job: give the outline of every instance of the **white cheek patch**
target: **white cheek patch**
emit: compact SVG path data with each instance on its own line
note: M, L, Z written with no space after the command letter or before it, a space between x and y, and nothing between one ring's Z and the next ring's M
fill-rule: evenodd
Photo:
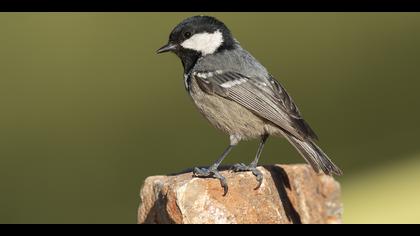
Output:
M210 33L204 32L206 33L201 33L195 34L185 41L180 45L184 48L194 50L200 52L204 55L213 53L222 45L223 41L223 37L222 33L218 30L216 32Z

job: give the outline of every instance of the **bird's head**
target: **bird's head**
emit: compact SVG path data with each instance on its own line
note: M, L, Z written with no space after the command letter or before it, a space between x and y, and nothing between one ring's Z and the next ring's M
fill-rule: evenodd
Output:
M175 27L170 34L168 43L156 51L157 53L170 52L174 52L182 60L184 67L200 57L216 53L225 50L233 49L237 43L231 34L230 30L226 27L224 23L213 17L207 16L193 16L184 20Z

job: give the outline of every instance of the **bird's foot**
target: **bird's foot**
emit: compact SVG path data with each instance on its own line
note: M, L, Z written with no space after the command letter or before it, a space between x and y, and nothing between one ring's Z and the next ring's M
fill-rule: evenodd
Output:
M257 165L252 163L253 164L248 165L242 164L244 163L240 163L238 164L234 164L236 165L232 166L231 170L235 172L242 172L251 171L256 178L256 179L258 183L257 187L254 189L258 189L262 184L263 180L263 175L261 171L257 169Z
M223 196L225 196L227 194L228 190L228 185L225 177L221 175L217 169L218 168L213 167L207 168L201 168L195 167L193 171L193 175L194 177L205 178L212 178L219 179L220 182L222 187L223 187L224 192Z

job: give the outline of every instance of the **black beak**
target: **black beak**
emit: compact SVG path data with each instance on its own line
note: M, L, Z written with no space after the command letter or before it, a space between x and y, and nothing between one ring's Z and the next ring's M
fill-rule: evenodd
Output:
M158 54L166 52L173 51L177 48L177 45L175 44L169 43L165 45L158 49L156 52Z

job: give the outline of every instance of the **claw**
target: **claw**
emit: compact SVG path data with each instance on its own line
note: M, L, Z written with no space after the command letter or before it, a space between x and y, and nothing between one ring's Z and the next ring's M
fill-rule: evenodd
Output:
M261 187L263 180L263 175L261 171L257 169L258 168L254 165L252 165L248 166L242 163L238 164L236 164L232 167L233 171L238 172L240 172L251 171L256 178L256 179L258 183L257 188L256 186L255 190Z
M212 168L210 167L209 169L205 168L199 168L195 167L193 171L193 176L203 178L214 178L219 179L222 189L223 187L224 192L223 196L226 196L228 192L228 185L225 177L220 174L217 170L218 169Z
M252 170L252 172L254 175L255 177L256 175L256 179L258 183L257 187L253 190L255 190L259 189L261 187L263 180L263 174L259 170L255 168L255 169Z
M224 177L217 172L214 174L215 178L219 179L221 185L224 191L223 197L224 196L226 196L228 192L228 185L226 180L225 177Z

